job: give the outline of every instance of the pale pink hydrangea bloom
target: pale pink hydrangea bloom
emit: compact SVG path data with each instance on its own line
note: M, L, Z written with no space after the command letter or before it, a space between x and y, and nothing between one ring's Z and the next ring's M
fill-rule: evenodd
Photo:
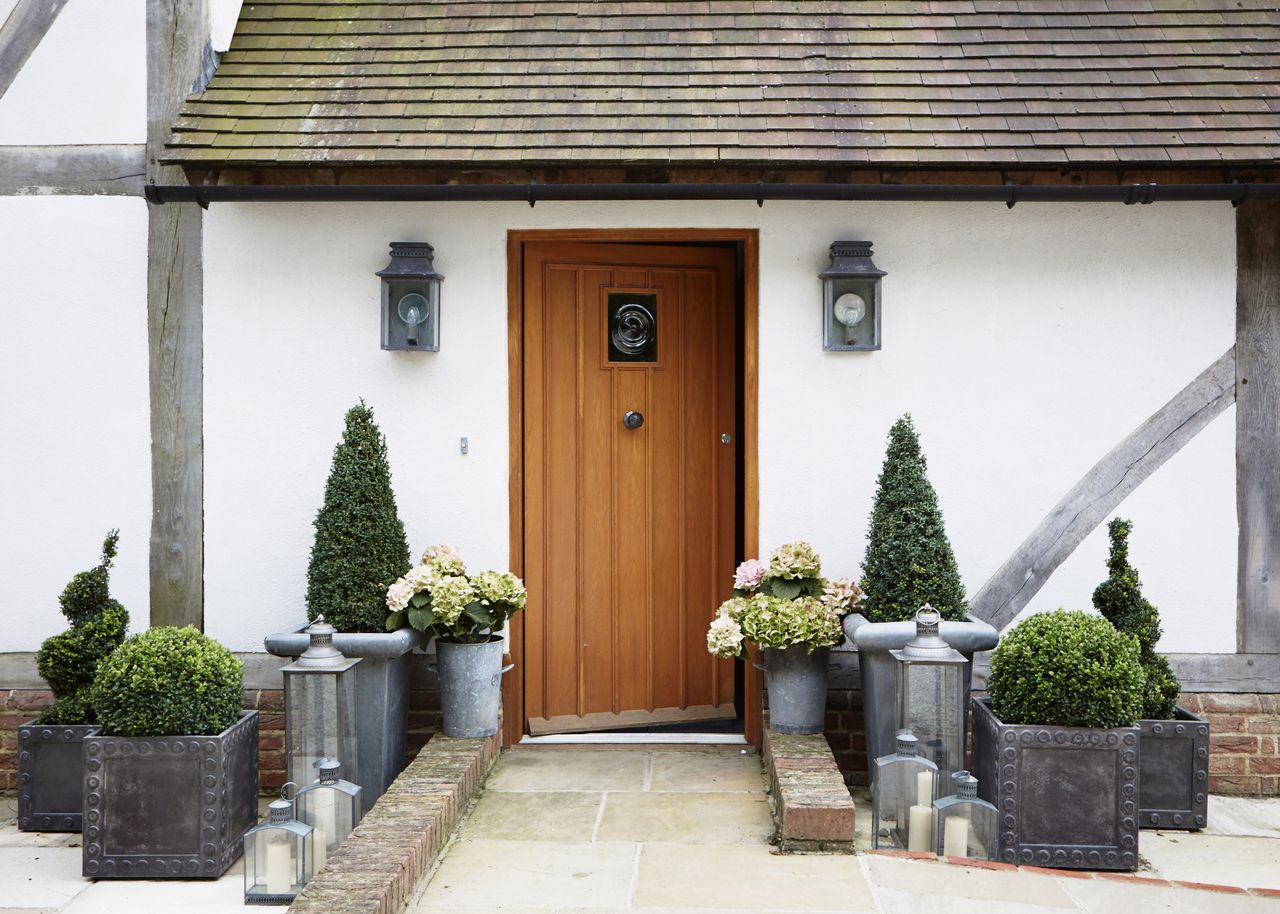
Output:
M857 583L851 580L834 580L826 583L823 590L822 602L838 615L842 615L859 606L864 599L864 595Z
M748 559L739 565L734 575L734 588L742 590L751 591L759 587L766 573L766 566L757 559Z
M457 576L465 575L465 565L460 552L452 546L445 544L436 544L425 550L421 558L421 564L431 566L438 574Z

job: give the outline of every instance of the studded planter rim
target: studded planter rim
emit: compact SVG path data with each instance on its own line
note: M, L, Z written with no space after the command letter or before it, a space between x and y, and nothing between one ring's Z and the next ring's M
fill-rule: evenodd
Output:
M18 825L20 830L38 832L78 832L82 830L83 808L83 742L86 737L96 734L100 728L95 724L66 725L40 724L33 720L18 727Z
M1210 725L1208 721L1179 706L1171 720L1139 720L1141 781L1139 824L1142 829L1198 830L1207 827L1208 807L1208 776Z
M1073 869L1132 870L1138 866L1139 731L1137 727L1093 728L1005 724L993 714L988 699L972 700L974 773L979 779L979 796L998 807L999 859L1005 863Z
M245 711L234 725L217 735L136 737L90 736L84 742L84 826L82 874L90 878L218 878L241 855L244 832L257 821L258 759L258 711Z

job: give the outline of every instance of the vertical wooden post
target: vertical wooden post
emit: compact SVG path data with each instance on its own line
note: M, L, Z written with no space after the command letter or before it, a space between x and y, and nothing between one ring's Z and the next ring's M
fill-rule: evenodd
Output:
M194 204L149 205L148 250L148 323L152 456L152 519L150 549L150 624L203 626L202 251L201 209ZM203 51L208 35L208 0L147 0L146 18L148 93L147 114L146 175L148 183L185 183L182 169L157 162L182 102L201 72Z
M1280 201L1255 201L1242 204L1237 211L1237 402L1236 425L1237 500L1239 527L1237 632L1237 651L1248 653L1280 653Z

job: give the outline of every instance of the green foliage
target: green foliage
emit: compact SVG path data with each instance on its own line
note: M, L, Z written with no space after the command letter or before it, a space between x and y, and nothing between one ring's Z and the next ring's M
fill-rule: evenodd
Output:
M316 534L308 569L307 608L311 621L321 615L340 632L382 632L387 615L385 596L388 586L410 568L409 552L404 527L397 513L385 440L374 421L373 412L362 401L346 413L344 435L335 450L323 502L315 521Z
M62 613L72 623L70 629L46 639L36 655L37 669L53 691L58 700L37 718L38 722L50 724L81 724L95 722L87 693L100 662L124 641L129 617L123 606L109 595L110 568L117 553L118 531L112 529L104 539L101 562L95 568L75 574L59 598Z
M1096 588L1093 595L1093 603L1096 609L1121 632L1136 638L1140 648L1140 659L1146 674L1146 683L1141 716L1145 719L1167 720L1174 717L1180 685L1170 669L1167 659L1155 650L1162 633L1157 608L1142 595L1139 575L1128 559L1128 539L1133 523L1116 517L1107 525L1111 544L1108 562L1109 577Z
M139 736L211 735L220 733L238 720L242 703L243 665L222 645L190 626L182 628L158 627L128 638L113 654L100 664L91 689L91 703L105 735Z
M926 462L910 414L899 419L890 430L886 458L879 478L871 517L861 586L865 596L861 611L872 622L912 620L917 610L927 602L946 620L963 621L967 608L964 590L935 491L928 479Z
M988 687L993 711L1004 723L1107 728L1131 725L1141 712L1145 677L1136 640L1116 630L1104 619L1083 612L1060 610L1032 615L1003 637L992 655Z

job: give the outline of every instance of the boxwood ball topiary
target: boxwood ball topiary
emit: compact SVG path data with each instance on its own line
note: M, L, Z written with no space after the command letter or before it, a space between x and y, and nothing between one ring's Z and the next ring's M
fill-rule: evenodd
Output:
M411 568L404 525L398 516L385 441L370 410L362 401L346 413L344 435L335 450L321 508L315 520L315 538L308 569L307 612L313 622L320 614L340 632L384 632L387 615L386 594L388 587Z
M1145 680L1137 640L1116 630L1107 620L1084 612L1060 610L1030 616L1005 635L992 653L988 686L992 710L1004 723L1103 728L1132 725L1142 711Z
M189 626L184 628L158 627L129 638L100 665L91 690L91 701L104 735L131 736L211 735L220 733L238 720L242 707L243 665L222 645Z
M877 484L860 587L866 595L860 610L871 622L909 621L923 604L930 603L946 620L963 621L967 608L965 594L936 494L927 476L927 463L909 413L897 420L890 430L886 457Z

